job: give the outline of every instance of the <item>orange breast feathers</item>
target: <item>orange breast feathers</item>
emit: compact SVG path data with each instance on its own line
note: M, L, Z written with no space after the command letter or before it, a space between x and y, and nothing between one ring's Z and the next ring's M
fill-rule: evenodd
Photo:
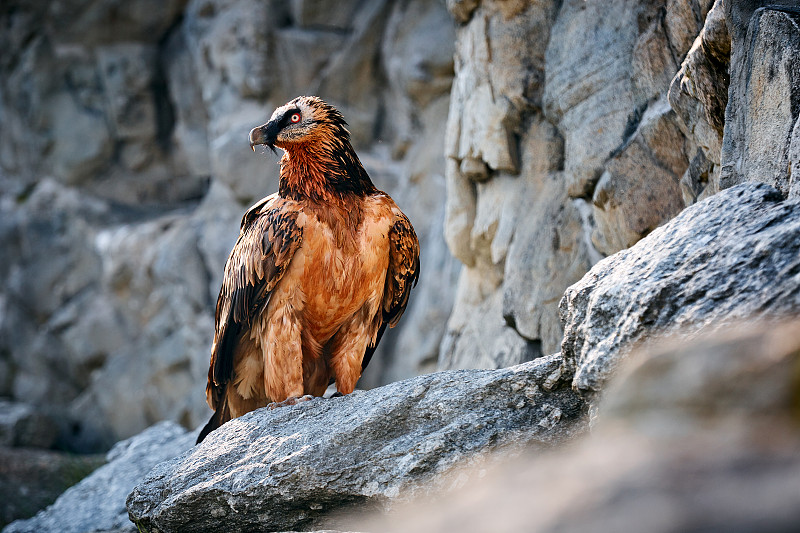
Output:
M216 326L207 390L208 404L219 413L218 425L267 404L305 395L321 396L332 380L343 395L352 392L378 344L387 325L394 328L407 305L409 294L419 275L419 244L411 223L387 194L377 193L346 209L331 207L311 206L275 195L262 200L245 215L240 236L228 260L217 305ZM354 210L359 212L356 226L349 226Z

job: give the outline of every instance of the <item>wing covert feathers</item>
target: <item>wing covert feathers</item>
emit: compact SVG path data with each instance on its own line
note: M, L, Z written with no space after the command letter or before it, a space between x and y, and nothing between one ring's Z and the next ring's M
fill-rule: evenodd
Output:
M227 383L232 378L234 359L238 337L244 327L248 327L256 316L266 308L273 290L283 275L296 251L302 243L302 229L297 221L299 213L295 202L271 195L250 208L243 218L239 237L226 263L223 281L217 302L215 317L216 327L209 371L207 393L209 405L216 410Z
M419 244L417 236L408 218L398 209L396 219L389 232L390 251L389 264L385 285L383 300L383 320L391 327L396 326L407 305L411 289L415 286L418 279L420 266L419 257Z

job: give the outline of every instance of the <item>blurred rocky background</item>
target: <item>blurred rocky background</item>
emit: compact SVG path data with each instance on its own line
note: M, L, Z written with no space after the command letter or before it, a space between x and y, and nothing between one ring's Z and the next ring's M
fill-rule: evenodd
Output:
M459 267L444 243L444 145L456 28L443 2L347 0L343 2L235 0L139 1L4 2L0 12L0 174L0 242L4 259L0 268L0 395L26 404L58 426L50 443L72 451L101 451L157 421L168 418L193 428L211 412L202 400L213 331L213 312L225 260L238 234L239 221L247 206L277 189L277 158L268 152L252 154L247 141L249 129L266 121L274 108L301 94L318 94L340 108L349 122L357 150L378 186L390 192L413 221L422 242L422 277L402 326L389 334L360 386L370 387L434 370Z
M768 477L774 472L796 470L797 430L796 327L786 326L773 338L769 319L796 317L800 311L800 184L800 12L794 0L416 0L128 0L5 1L0 6L0 324L0 436L8 454L38 447L97 453L161 420L171 420L114 447L101 468L34 521L12 531L130 529L127 513L144 529L211 531L201 512L228 513L227 506L255 506L260 516L243 516L240 527L273 530L337 525L329 516L358 501L384 510L413 496L428 497L458 465L481 464L493 451L553 447L581 433L597 413L604 429L603 391L638 345L645 358L664 350L640 346L663 334L680 335L687 344L627 375L607 418L625 418L618 431L600 430L598 449L613 450L632 440L641 445L625 476L601 468L597 486L619 496L595 502L570 521L556 508L531 531L569 530L606 516L610 532L634 488L652 495L653 519L666 515L692 487L669 475L688 451L704 450L685 466L685 476L710 476L735 486L746 467L780 494L800 494L788 479ZM289 414L257 415L219 431L236 446L224 453L205 445L191 458L211 466L173 484L186 456L164 464L132 493L126 510L123 498L154 464L189 447L192 429L210 414L203 400L215 303L223 266L246 206L277 188L277 157L249 151L246 134L285 101L299 94L317 94L343 110L362 160L378 186L392 194L414 223L422 244L422 277L400 326L388 334L359 385L368 389L435 370L516 368L509 374L447 373L398 386L335 401L354 412L383 408L329 438L336 449L353 437L384 478L360 474L339 484L324 476L345 467L282 447L270 461L288 457L329 491L304 493L279 520L249 499L239 503L218 465L264 463L248 446ZM746 380L747 360L718 379L719 353L739 353L726 336L720 349L691 345L694 336L756 320L763 324L746 338L768 376L786 375L775 397L761 398L764 380ZM579 477L603 459L588 444L576 452L577 471L554 493L526 462L505 479L521 493L583 501ZM664 528L678 531L695 517L741 507L737 495L723 490ZM707 421L686 407L696 403L721 420L736 447L706 464L728 436L700 433ZM639 381L672 384L698 374L694 389L640 397ZM671 405L687 447L665 446L657 437ZM308 429L336 426L335 413L313 401ZM444 530L461 511L458 506L408 529ZM796 523L797 500L776 502L777 528ZM422 448L379 423L382 415L429 444ZM757 435L775 433L776 446L756 445ZM197 524L181 522L188 508L201 510ZM77 471L88 472L102 460L88 455ZM751 522L696 522L710 528ZM32 513L6 511L3 520ZM569 452L549 464L567 465ZM471 530L488 530L475 518Z

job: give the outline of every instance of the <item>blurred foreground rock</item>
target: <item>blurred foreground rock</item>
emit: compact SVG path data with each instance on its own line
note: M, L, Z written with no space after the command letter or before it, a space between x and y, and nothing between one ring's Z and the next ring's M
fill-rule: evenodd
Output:
M336 525L335 513L386 509L416 496L431 495L468 482L466 478L447 476L455 468L466 465L483 466L498 452L519 452L524 449L545 449L569 439L584 429L583 403L564 378L562 360L556 355L507 369L452 371L436 373L333 399L317 399L301 405L273 410L258 410L225 424L196 448L155 468L131 493L127 502L131 518L142 531L176 532L249 530L276 531Z
M491 471L482 480L433 503L424 502L399 509L390 519L363 525L365 530L407 532L576 532L616 533L622 531L646 531L655 533L685 531L795 532L800 521L800 406L797 401L800 384L800 323L763 323L756 325L732 324L722 332L685 341L671 341L633 355L613 381L599 407L592 434L573 445L545 455L520 458Z
M577 368L573 385L583 391L599 391L620 362L638 343L646 341L655 334L678 332L687 336L704 328L722 328L735 321L758 318L800 315L800 200L784 200L776 189L760 183L747 183L721 192L689 208L632 247L602 261L577 283L569 288L560 304L565 331L561 354Z

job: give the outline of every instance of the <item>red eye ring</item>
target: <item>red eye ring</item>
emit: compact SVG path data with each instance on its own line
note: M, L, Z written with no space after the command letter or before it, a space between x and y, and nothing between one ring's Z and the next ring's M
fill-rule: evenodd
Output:
M291 115L290 120L291 123L296 123L300 122L301 118L301 116L299 113L295 113Z

